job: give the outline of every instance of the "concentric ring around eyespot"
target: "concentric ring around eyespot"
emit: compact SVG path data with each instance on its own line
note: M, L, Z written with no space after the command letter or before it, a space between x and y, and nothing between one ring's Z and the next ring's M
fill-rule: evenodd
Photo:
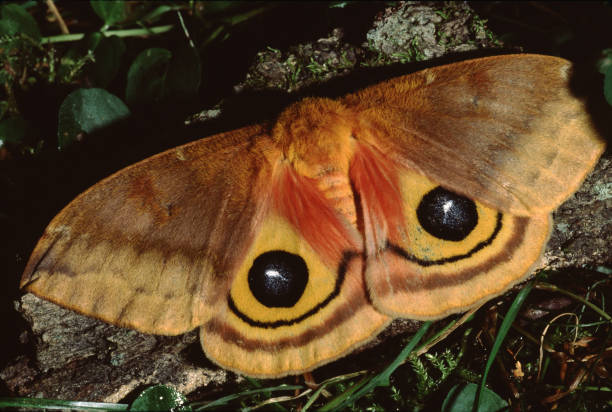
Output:
M303 314L292 319L269 322L262 322L253 319L239 310L232 298L230 294L228 297L228 309L244 322L253 327L272 329L284 326L290 326L298 323L314 315L330 303L333 299L339 295L343 283L351 260L362 255L359 251L348 250L343 252L341 260L338 266L336 282L334 288L330 294L318 304L308 311Z

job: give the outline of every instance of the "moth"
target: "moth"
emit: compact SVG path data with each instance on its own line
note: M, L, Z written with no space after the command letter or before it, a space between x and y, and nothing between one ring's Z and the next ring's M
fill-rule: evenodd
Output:
M571 63L557 57L519 54L475 59L428 69L380 83L339 99L308 98L285 109L274 124L254 125L202 139L164 152L119 171L79 195L50 222L29 259L20 286L46 300L113 324L153 334L176 335L199 327L202 347L208 358L225 368L256 377L277 377L305 372L338 358L370 340L395 318L436 319L471 308L501 293L528 276L544 250L551 228L551 212L576 190L605 148L581 101L570 90Z

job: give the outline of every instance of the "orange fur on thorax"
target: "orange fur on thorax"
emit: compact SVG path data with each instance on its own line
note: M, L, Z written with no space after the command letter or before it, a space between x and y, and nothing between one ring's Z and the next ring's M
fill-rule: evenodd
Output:
M332 207L352 224L356 225L356 214L355 203L349 175L350 160L353 156L355 145L353 134L352 112L339 102L323 98L310 98L290 107L281 114L272 134L272 138L280 147L285 157L299 175L311 179Z

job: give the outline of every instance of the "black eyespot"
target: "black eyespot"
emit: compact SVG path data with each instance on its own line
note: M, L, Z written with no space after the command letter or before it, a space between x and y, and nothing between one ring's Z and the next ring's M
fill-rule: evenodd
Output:
M257 257L254 261L249 271L248 278L249 287L254 296L259 302L268 307L292 307L298 302L304 291L308 281L308 269L306 263L300 256L283 251L276 250L264 253Z
M417 209L417 217L422 227L430 234L440 239L452 241L459 241L465 239L472 231L476 226L478 222L478 215L475 203L470 199L449 191L441 187L437 187L426 194L422 199Z

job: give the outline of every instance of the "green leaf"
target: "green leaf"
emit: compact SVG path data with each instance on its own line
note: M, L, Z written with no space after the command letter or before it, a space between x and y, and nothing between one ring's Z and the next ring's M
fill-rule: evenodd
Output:
M186 403L186 399L181 393L174 389L163 385L158 385L146 389L141 393L131 405L129 409L131 411L173 411L184 412L193 410Z
M32 16L21 6L13 3L12 3L4 5L0 9L0 35L7 35L24 34L39 42L41 40L41 34L38 25Z
M91 6L94 11L104 22L106 26L111 26L118 22L124 21L127 16L127 13L124 0L91 0L90 2Z
M612 65L611 65L607 67L607 68L604 75L604 94L605 98L608 103L608 104L612 106Z
M441 412L462 412L471 410L475 400L476 392L478 389L478 385L474 383L458 384L451 388L442 405ZM507 402L494 392L485 387L482 391L478 412L499 412L508 410L508 406Z
M140 22L154 23L165 14L172 11L184 9L186 6L179 4L175 5L161 5L156 8L139 19Z
M24 119L20 116L3 119L0 123L0 147L4 146L7 143L19 143L23 141L26 133L27 125Z
M58 138L58 143L60 150L77 140L81 140L83 133L91 133L97 130L108 126L130 115L129 110L123 102L117 97L102 89L93 88L91 89L78 89L68 95L61 105L59 111Z
M200 58L197 50L185 44L183 47L180 47L174 52L168 68L165 84L165 96L172 97L183 98L197 95L201 80L201 69Z
M97 43L92 49L94 52L95 63L88 68L88 74L92 83L99 87L106 88L113 80L119 71L122 57L126 50L125 42L117 36L109 36L111 37L102 36Z
M199 53L186 43L173 53L166 49L156 48L146 49L137 56L128 71L126 91L126 101L131 105L149 104L166 98L183 99L197 95L201 80L201 67Z
M59 78L68 83L73 82L75 78L84 76L88 79L86 83L94 87L107 88L108 86L116 76L121 66L121 61L126 49L123 39L116 36L106 36L100 32L95 32L86 35L84 39L75 44L67 50L61 58L58 73ZM84 70L84 75L80 72Z
M168 63L172 56L170 50L159 48L151 48L143 51L137 56L128 70L126 92L126 100L129 105L134 105L153 102L159 100L163 97L166 74L168 69Z
M597 59L596 66L598 70L601 74L605 74L609 67L612 66L612 48L608 48L603 50L602 49L601 56L598 60Z

